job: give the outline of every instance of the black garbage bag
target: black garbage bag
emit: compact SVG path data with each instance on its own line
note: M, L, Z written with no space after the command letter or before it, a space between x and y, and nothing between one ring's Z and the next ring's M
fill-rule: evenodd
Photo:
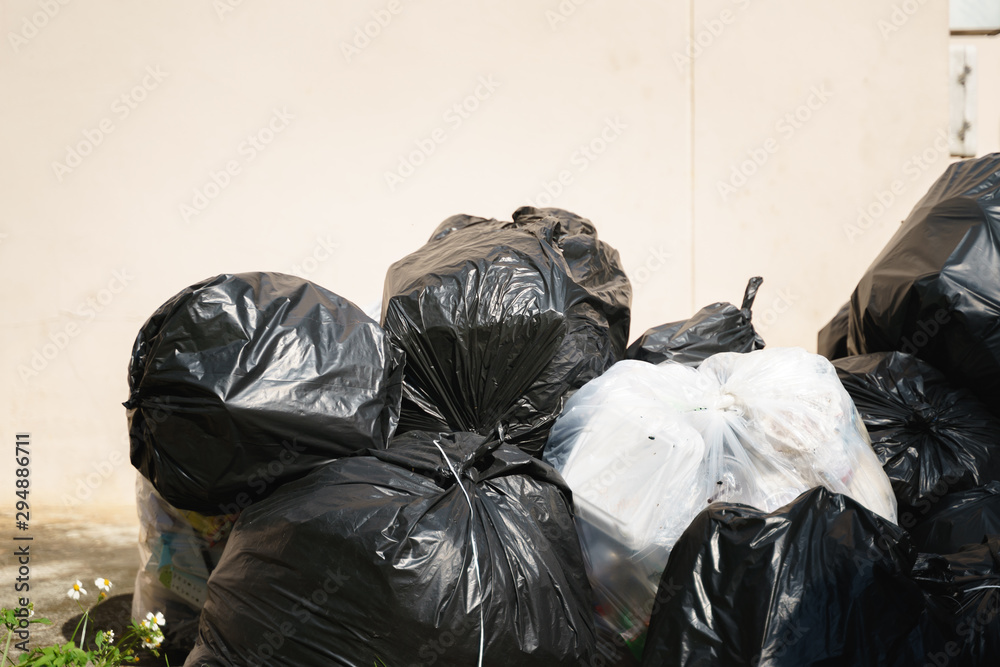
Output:
M1000 482L993 481L981 487L946 495L925 513L919 515L914 526L909 529L914 546L922 552L944 554L958 552L964 545L979 544L989 536L1000 535Z
M698 516L675 547L660 582L642 664L646 667L710 665L722 667L732 665L790 667L849 665L856 667L910 667L914 665L994 666L1000 651L1000 538L995 536L951 554L916 553L906 532L847 497L817 487L769 515L743 505L715 504Z
M917 630L911 637L911 645L919 648L916 665L979 667L996 667L1000 653L1000 536L993 535L979 544L969 544L958 552L947 554L920 554L910 575L924 592L925 606Z
M1000 415L1000 310L1000 208L995 205L1000 188L1000 152L950 165L917 205L862 278L852 296L848 335L848 350L851 355L896 350L918 356L946 374L954 384L972 389L996 415Z
M928 364L913 356L898 351L841 358L833 362L841 381L853 400L867 428L874 449L891 481L898 505L899 525L909 530L944 494L970 489L1000 478L1000 423L969 390L952 387L943 375Z
M659 325L648 330L629 346L626 353L626 358L657 364L669 360L688 365L697 366L708 357L721 352L736 352L743 353L764 348L765 344L751 323L751 308L757 292L763 281L761 277L750 278L740 309L729 303L720 302L704 307L688 320Z
M535 455L542 451L548 432L570 394L622 358L628 338L631 290L616 250L599 240L592 222L563 210L521 207L510 222L461 215L444 220L424 247L393 264L386 275L382 317L384 328L407 355L399 430L464 431L494 435Z
M129 370L130 397L126 403L133 464L172 506L209 515L231 514L272 492L278 484L302 475L321 463L355 451L385 446L397 423L401 391L402 357L378 325L350 302L306 280L278 273L244 273L219 275L185 289L163 304L142 327L134 344Z
M389 449L333 461L244 510L232 532L222 560L211 576L197 644L185 665L349 665L355 667L429 665L477 665L482 641L485 665L519 667L581 666L589 663L595 644L591 594L574 525L569 491L553 468L521 451L475 434L409 433L396 438Z
M770 515L743 505L714 504L695 519L672 550L658 590L642 661L645 667L742 666L875 665L922 666L917 657L923 645L913 646L910 634L920 622L924 604L920 587L909 577L916 555L909 546L905 532L848 497L817 487Z
M847 347L847 337L850 305L849 301L841 307L837 313L818 334L817 345L817 353L832 361L844 357L848 356Z

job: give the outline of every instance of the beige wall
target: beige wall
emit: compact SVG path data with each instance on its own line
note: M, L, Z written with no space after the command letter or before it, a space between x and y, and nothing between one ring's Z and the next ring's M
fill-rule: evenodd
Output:
M912 15L894 14L894 2L803 3L717 0L696 3L695 28L730 12L732 23L696 61L694 72L694 296L699 304L730 295L735 300L747 276L758 274L766 277L755 312L758 325L768 345L799 345L814 349L816 332L849 296L858 279L907 213L948 161L946 141L935 136L947 128L947 2L926 2Z
M550 202L595 220L603 237L618 248L635 284L633 334L717 300L738 301L749 275L765 276L756 314L769 344L814 346L816 331L838 307L901 218L947 161L942 154L914 173L911 156L934 150L935 131L946 126L947 5L929 0L887 34L880 21L892 21L892 2L853 0L832 6L783 0L738 0L611 3L607 0L296 2L242 1L147 3L7 0L1 3L0 89L5 92L0 129L0 273L6 286L0 395L5 439L29 430L34 441L32 479L36 504L128 505L134 488L125 435L125 375L131 343L144 320L164 300L191 282L225 271L271 270L299 273L367 307L378 300L386 266L419 245L441 218L460 212L506 218L524 202ZM768 160L724 198L718 184L763 146ZM385 173L430 140L435 150L400 183L387 184ZM896 181L900 183L887 210L853 237L849 226ZM363 49L346 54L344 49L374 16L386 23ZM781 121L797 111L808 118L791 132ZM81 145L87 156L67 159L67 148ZM682 59L691 39L706 45ZM468 99L467 118L451 110ZM251 135L271 142L253 149Z

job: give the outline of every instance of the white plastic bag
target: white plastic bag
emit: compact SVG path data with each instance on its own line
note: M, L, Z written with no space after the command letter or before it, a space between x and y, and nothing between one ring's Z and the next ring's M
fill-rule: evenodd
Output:
M721 353L708 358L697 369L670 362L659 365L624 360L579 390L569 401L550 434L544 457L562 473L573 491L584 549L602 615L628 640L637 640L643 635L670 549L696 515L714 501L743 503L770 513L817 485L848 495L878 514L895 522L896 507L891 485L872 449L864 425L829 361L799 348L773 348L744 353Z

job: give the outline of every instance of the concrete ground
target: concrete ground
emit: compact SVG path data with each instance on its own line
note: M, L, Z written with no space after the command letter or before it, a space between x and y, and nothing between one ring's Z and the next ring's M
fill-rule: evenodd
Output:
M95 630L111 629L120 637L130 619L132 593L139 562L137 545L138 525L134 507L110 508L87 508L85 514L74 513L71 508L32 508L30 528L26 531L15 530L16 536L31 536L31 541L14 541L10 532L2 539L6 542L0 575L0 605L10 608L16 605L15 595L29 595L34 605L35 616L52 620L52 625L30 624L29 648L67 642L81 616L81 607L66 593L78 579L88 593L79 600L91 613L94 623L88 626L87 636L92 642ZM14 587L19 565L14 552L23 545L30 545L30 591L16 594ZM95 607L99 592L93 583L98 576L112 581L111 597ZM145 652L139 666L166 665L165 661ZM178 667L184 658L176 656L169 664ZM12 657L17 660L21 652L12 650Z

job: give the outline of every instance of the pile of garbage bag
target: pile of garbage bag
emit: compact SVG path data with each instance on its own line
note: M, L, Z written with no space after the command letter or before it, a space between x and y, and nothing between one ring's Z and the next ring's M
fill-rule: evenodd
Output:
M198 634L187 664L412 664L414 654L427 661L521 665L586 665L596 652L595 617L569 490L556 470L539 459L550 428L570 395L623 357L628 337L631 289L615 250L598 239L593 223L567 211L524 207L508 222L456 215L442 223L425 246L395 264L387 273L381 325L334 293L301 278L271 273L224 274L188 287L159 308L139 331L130 364L127 409L134 464L146 480L137 500L145 521L136 603L141 610L169 603L185 629L174 645L188 645L191 618L198 616ZM230 535L209 545L197 531L200 521L220 514L238 517Z
M1000 647L1000 216L990 202L1000 184L1000 154L952 165L905 222L819 339L819 355L794 347L767 347L753 325L751 308L763 279L751 278L740 306L719 302L629 340L631 288L618 251L599 239L593 222L562 209L521 207L507 221L457 214L438 225L426 243L387 268L379 323L344 298L305 279L271 272L220 274L184 289L158 308L138 332L130 359L126 408L142 530L133 614L166 613L166 648L188 651L187 667L278 665L530 665L547 666L995 664Z
M606 621L640 651L658 580L673 545L700 511L716 502L739 502L767 511L777 509L812 487L823 486L835 492L848 494L888 520L896 521L896 505L890 483L873 451L860 418L829 360L797 348L773 348L743 353L719 353L708 358L695 368L672 362L657 365L631 360L623 361L576 393L553 428L544 458L559 470L573 491L592 582Z

